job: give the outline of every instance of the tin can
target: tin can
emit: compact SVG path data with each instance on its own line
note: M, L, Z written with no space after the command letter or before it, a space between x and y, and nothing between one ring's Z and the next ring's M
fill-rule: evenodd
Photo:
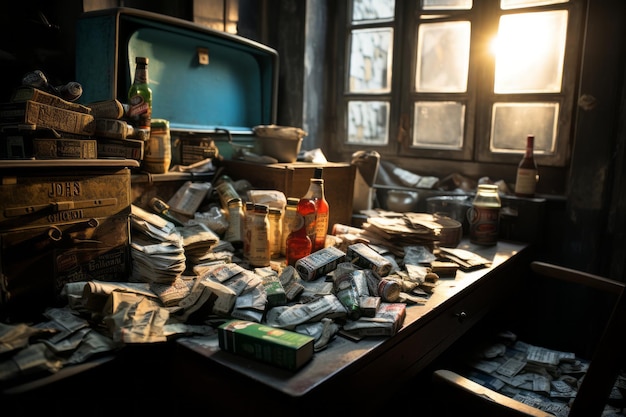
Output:
M384 278L379 281L378 288L378 294L384 302L394 302L398 301L400 297L401 289L400 285L397 281L389 279Z
M473 201L472 206L467 212L467 216L469 224L469 228L470 242L480 245L489 246L497 244L499 232L499 222L501 203L497 185L489 184L479 184L476 195Z
M169 121L162 119L152 119L151 124L150 134L146 144L144 158L142 162L142 167L145 171L156 174L167 173L171 162L171 138L170 134Z

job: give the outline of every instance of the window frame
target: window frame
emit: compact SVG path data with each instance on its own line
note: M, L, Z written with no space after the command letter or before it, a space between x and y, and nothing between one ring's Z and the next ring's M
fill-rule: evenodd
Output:
M391 87L391 93L378 94L348 93L347 88L350 45L349 40L352 29L379 26L371 22L355 25L349 21L351 1L339 2L337 18L343 20L338 26L338 39L343 39L343 49L337 51L336 82L336 99L334 139L330 145L332 151L346 158L355 151L364 149L376 151L383 157L405 160L405 167L422 161L424 168L442 162L445 166L457 161L466 164L502 164L517 166L524 150L508 153L494 153L490 152L491 110L494 102L533 102L539 100L556 100L559 104L556 146L554 155L535 154L538 164L553 168L562 168L568 166L574 127L573 123L580 51L582 17L584 12L582 0L571 0L567 3L525 8L500 10L498 0L475 0L472 10L448 10L436 19L421 20L426 22L451 21L467 18L471 23L470 56L467 91L463 93L436 93L416 92L414 77L417 58L415 45L420 19L419 0L411 1L398 0L396 4L395 20L385 24L394 30ZM494 59L487 51L487 40L496 33L500 16L506 14L565 9L569 12L562 81L561 93L497 94L493 93ZM465 103L464 145L462 150L446 150L415 148L411 146L413 121L413 102L417 100L458 101ZM388 99L391 107L389 123L389 143L384 146L346 143L347 127L347 103L351 100L369 100ZM427 14L438 14L427 10Z

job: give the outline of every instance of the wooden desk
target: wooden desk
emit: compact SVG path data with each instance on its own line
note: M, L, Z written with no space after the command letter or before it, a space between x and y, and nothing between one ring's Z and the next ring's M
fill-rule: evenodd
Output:
M424 305L409 306L403 328L391 338L373 337L354 342L338 336L331 342L326 350L315 353L313 360L300 370L294 373L219 350L217 335L203 338L187 338L179 340L174 358L172 371L179 403L187 396L187 401L205 401L213 412L223 407L224 412L248 412L271 411L272 415L293 414L312 416L328 415L329 410L338 411L337 403L353 416L375 414L389 401L389 411L393 410L393 393L443 352L501 301L521 286L530 258L530 248L521 244L502 242L492 247L479 247L464 240L459 247L473 251L493 261L492 267L467 273L459 271L454 279L440 279L433 294Z

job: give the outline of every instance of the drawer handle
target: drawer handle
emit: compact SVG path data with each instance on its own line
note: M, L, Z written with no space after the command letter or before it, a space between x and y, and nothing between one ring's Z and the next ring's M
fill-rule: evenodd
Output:
M461 313L455 313L455 315L460 323L462 323L465 319L467 317L467 313L463 311L459 312Z

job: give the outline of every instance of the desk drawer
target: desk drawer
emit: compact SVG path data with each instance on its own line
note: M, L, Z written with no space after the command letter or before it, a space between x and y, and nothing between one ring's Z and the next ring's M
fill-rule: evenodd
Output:
M395 336L387 341L388 346L381 354L349 378L359 387L353 387L362 391L364 396L381 395L374 390L378 383L389 387L390 393L395 388L400 389L408 381L436 359L489 313L507 300L517 289L522 288L524 275L528 268L519 265L527 265L527 256L518 253L518 259L510 265L499 265L497 273L484 275L480 280L448 299L407 328L402 330ZM377 384L371 385L375 379Z

